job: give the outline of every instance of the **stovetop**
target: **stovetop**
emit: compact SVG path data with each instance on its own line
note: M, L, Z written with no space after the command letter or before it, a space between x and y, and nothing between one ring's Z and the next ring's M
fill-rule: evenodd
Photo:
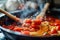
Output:
M4 35L0 29L0 40L6 40Z
M5 37L5 36L0 29L0 40L10 40L10 39Z

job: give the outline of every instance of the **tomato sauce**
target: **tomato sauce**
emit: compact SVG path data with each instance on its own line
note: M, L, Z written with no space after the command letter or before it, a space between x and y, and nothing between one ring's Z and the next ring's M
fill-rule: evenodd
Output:
M24 20L22 25L17 25L15 22L10 25L6 26L7 25L3 25L3 27L11 30L19 32L26 35L37 36L41 36L52 35L56 35L54 34L59 35L60 34L59 30L60 32L60 20L52 17L47 17L46 20L42 20L42 21L39 19L26 19Z

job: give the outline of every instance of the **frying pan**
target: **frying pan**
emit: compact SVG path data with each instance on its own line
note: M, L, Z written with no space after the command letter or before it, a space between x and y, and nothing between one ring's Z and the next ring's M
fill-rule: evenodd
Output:
M60 36L49 36L39 37L29 36L21 34L22 33L12 31L8 29L6 29L2 27L3 23L6 25L10 25L12 22L16 22L15 21L10 19L10 18L5 15L1 17L0 20L0 24L1 26L0 27L2 31L6 37L7 38L11 40L59 40L60 38ZM20 19L21 13L22 12L16 12L11 14L18 16ZM59 15L55 15L58 16L59 18ZM55 12L50 12L53 13ZM60 13L59 11L58 13ZM7 20L8 19L10 20Z

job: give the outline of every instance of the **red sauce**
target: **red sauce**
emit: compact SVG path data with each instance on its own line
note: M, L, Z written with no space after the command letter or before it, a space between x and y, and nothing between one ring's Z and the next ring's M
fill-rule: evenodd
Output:
M14 31L16 31L26 35L40 35L39 33L41 33L42 32L42 34L41 34L42 36L46 35L46 32L48 35L57 34L57 35L60 34L58 31L60 31L60 20L52 17L47 17L47 19L46 20L43 20L41 21L40 19L35 19L33 20L33 19L26 19L26 20L25 19L23 23L22 26L19 25L17 26L17 24L16 23L13 23L14 24L8 25L7 27L6 25L3 25L3 27ZM48 27L46 29L43 28ZM39 32L39 29L41 32ZM44 31L44 30L47 30L47 31ZM34 34L33 32L35 32ZM43 34L45 34L43 35ZM48 29L48 30L47 29ZM39 32L39 33L38 33ZM36 33L37 33L37 34Z

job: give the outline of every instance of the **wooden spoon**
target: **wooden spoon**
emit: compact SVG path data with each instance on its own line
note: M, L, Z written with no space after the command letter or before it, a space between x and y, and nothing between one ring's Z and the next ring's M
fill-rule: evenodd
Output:
M42 18L43 19L47 10L48 10L50 4L48 3L46 3L44 7L38 16L36 16L36 19L38 19Z
M47 10L48 10L50 4L48 3L46 3L42 11L36 18L39 19L41 17L43 19ZM36 32L40 35L43 35L43 33L47 32L49 28L48 26L43 26L45 27L40 27L40 30Z
M18 18L10 13L9 13L6 11L0 8L0 12L4 14L15 21L21 23L21 22L20 18Z
M36 32L31 32L30 35L37 36L41 36L48 31L49 27L50 26L40 26L40 30L39 30ZM50 4L48 3L46 3L43 9L40 14L35 18L38 19L42 18L43 19L48 8Z

